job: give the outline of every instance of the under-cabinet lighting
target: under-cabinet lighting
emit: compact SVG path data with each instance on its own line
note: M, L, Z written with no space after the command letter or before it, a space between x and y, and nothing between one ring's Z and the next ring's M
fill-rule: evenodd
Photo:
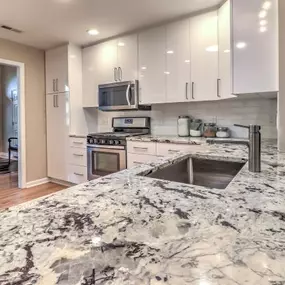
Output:
M262 26L261 28L260 26L260 32L262 32L262 33L267 31L267 27L266 26Z
M174 54L174 51L173 50L169 50L168 49L167 54Z
M236 45L236 46L238 49L242 49L246 47L248 45L244 42L238 42Z
M267 24L267 20L261 20L260 22L260 26L266 26Z
M262 7L263 9L267 10L271 8L272 4L270 1L265 1Z
M209 52L217 52L218 50L218 45L214 45L212 46L206 47L206 51Z
M94 36L99 34L99 31L95 29L91 29L87 30L87 33L90 35Z
M265 10L261 10L259 14L259 18L265 18L267 15L267 11Z

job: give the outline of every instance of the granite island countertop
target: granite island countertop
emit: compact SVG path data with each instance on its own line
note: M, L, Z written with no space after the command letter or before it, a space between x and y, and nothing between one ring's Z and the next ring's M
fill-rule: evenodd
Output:
M204 152L182 153L117 173L2 211L0 229L0 284L7 285L49 284L88 285L94 284L121 285L164 284L179 285L190 284L205 285L258 284L285 285L285 155L277 152L276 142L263 142L262 173L249 173L246 165L225 190L211 189L193 185L188 185L149 178L143 175L190 156L213 159L243 161L247 159L247 150L245 146L227 145L205 145Z

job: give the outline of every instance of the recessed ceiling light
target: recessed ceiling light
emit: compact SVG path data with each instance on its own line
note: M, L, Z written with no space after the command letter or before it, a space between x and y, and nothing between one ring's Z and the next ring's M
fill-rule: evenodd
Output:
M267 31L267 27L265 26L261 26L260 28L260 32L266 32Z
M272 4L270 1L265 1L262 7L263 9L267 10L271 8Z
M140 68L143 70L146 70L147 68L148 67L144 66Z
M230 53L230 51L231 50L228 49L224 50L224 53Z
M87 30L87 33L90 35L94 36L99 34L98 30L94 29L91 29Z
M264 26L267 25L267 20L261 20L260 22L260 26Z
M190 60L185 60L185 63L190 63Z
M267 15L267 11L265 10L261 10L259 14L259 18L265 18Z
M120 42L119 41L118 46L122 47L126 45L125 44L124 42Z
M238 42L236 45L236 46L238 49L242 49L246 47L248 45L244 42Z
M173 50L169 50L168 49L167 54L173 54L175 52Z
M169 75L171 73L169 71L165 71L164 74Z
M207 52L217 52L218 50L218 45L212 45L214 46L210 46L205 49Z

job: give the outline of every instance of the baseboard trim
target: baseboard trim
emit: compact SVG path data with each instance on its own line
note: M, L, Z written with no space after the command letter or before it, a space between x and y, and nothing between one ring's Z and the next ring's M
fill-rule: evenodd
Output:
M44 178L32 181L26 183L26 188L29 188L37 186L48 183L49 181L50 183L50 179L47 177Z

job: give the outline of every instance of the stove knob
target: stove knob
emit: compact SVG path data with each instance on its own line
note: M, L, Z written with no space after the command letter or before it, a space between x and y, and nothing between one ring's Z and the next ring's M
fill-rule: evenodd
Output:
M105 144L106 142L103 138L100 142L101 144Z
M115 142L115 145L119 145L120 143L120 141L118 140L113 141Z
M95 139L93 140L94 144L97 144L99 142L97 141L99 140Z
M114 140L109 140L109 144L112 145L114 144Z
M94 140L90 138L89 141L90 145L91 144L95 141Z

